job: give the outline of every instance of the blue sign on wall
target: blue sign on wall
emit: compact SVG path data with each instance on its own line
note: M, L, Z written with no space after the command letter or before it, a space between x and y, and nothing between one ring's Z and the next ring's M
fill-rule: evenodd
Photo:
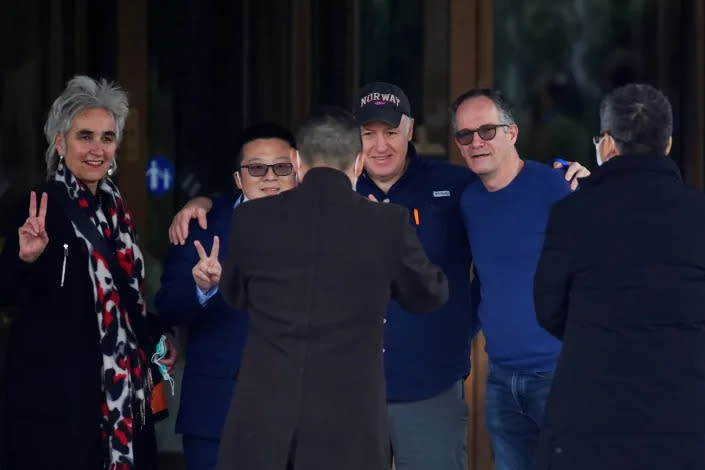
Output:
M174 187L175 171L173 163L167 158L160 156L156 156L147 161L146 179L147 187L149 192L156 195L160 195L169 191Z

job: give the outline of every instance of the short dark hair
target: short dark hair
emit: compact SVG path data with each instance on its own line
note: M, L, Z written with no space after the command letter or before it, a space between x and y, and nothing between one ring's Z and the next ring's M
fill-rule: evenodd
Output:
M292 148L296 148L296 143L293 135L289 130L275 123L269 122L263 122L251 126L243 130L239 139L238 151L234 163L234 169L239 171L244 157L243 153L243 149L246 144L258 139L279 139L288 143Z
M328 165L341 170L346 170L352 165L356 157L362 150L362 144L359 124L351 113L339 107L324 107L312 113L301 123L296 134L300 158L310 167L322 164Z
M668 99L657 89L647 84L631 83L615 89L604 98L600 106L600 120L601 132L607 132L613 137L620 153L665 153L668 143L673 131L673 121L672 108Z
M511 111L512 105L502 92L496 89L482 88L474 88L458 96L453 102L450 107L450 120L454 131L457 131L456 116L458 108L467 100L478 97L485 97L491 100L495 105L498 111L501 122L501 124L515 124L515 120Z

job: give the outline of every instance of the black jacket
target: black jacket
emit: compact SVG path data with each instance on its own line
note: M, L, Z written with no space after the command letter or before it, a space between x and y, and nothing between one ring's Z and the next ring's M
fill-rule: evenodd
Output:
M99 335L92 283L88 273L88 254L84 243L76 237L73 227L60 202L62 187L59 183L48 183L36 193L38 202L42 191L48 192L46 228L50 244L34 263L28 264L19 259L18 234L16 229L9 233L0 260L0 305L17 305L19 314L13 320L8 342L6 372L6 388L3 392L2 409L6 451L10 470L28 468L87 469L93 470L103 465L100 447L100 424L103 395L101 388L102 357L99 347ZM130 315L137 335L142 345L151 327L146 320ZM153 433L151 429L139 434L135 444L137 453L153 447ZM28 205L21 211L16 227L22 225L28 214ZM64 259L64 244L68 245L63 287L61 282ZM129 299L122 299L125 306L130 304Z
M255 200L238 207L233 216L228 256L221 283L222 295L235 308L250 312L250 328L234 397L221 442L218 469L284 470L288 458L294 460L294 468L315 469L323 468L381 470L388 466L388 440L382 352L383 317L391 297L410 311L421 312L436 309L448 299L447 281L441 270L429 262L410 224L408 210L392 204L373 203L352 191L350 181L342 172L326 168L314 168L307 173L301 186L275 197Z
M622 155L608 161L583 183L579 191L556 204L549 219L543 252L535 277L535 304L539 323L564 343L547 406L538 457L538 469L705 469L705 195L684 186L675 163L662 155Z

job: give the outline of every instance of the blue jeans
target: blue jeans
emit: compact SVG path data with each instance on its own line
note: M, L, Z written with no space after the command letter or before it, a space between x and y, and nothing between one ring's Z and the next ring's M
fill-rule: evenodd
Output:
M540 429L543 418L545 405L551 386L554 371L540 372L518 372L500 368L490 362L486 391L486 425L490 435L496 470L533 470Z
M466 455L466 435L468 420L467 407L464 398L463 380L457 380L451 387L428 399L408 402L388 402L389 425L395 470L467 470Z

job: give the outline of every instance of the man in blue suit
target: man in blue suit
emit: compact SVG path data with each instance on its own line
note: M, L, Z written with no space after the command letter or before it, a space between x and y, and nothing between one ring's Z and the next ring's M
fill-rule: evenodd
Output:
M170 247L164 269L160 289L156 296L157 309L168 324L188 327L188 343L180 406L175 430L182 434L187 470L202 470L215 468L221 432L232 398L234 384L247 334L247 313L233 310L228 307L217 290L218 276L209 270L211 259L216 257L222 264L227 256L227 245L219 251L219 240L228 240L233 208L251 199L275 195L296 186L296 177L288 155L295 145L293 136L287 130L272 124L260 124L245 130L235 162L234 181L241 193L237 198L227 197L214 200L206 219L205 211L199 214L188 229L195 245L181 243Z

